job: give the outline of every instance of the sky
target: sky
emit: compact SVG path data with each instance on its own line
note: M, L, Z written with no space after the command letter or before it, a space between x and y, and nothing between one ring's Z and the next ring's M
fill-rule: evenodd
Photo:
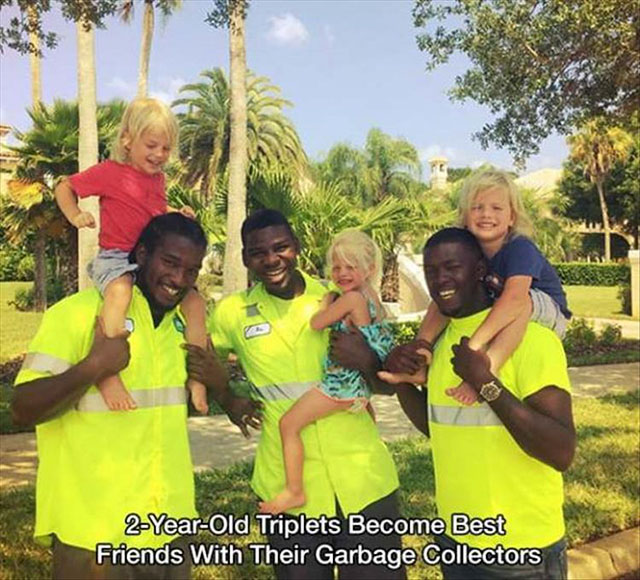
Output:
M282 96L294 105L284 111L292 119L310 159L319 160L336 143L343 142L362 148L369 130L374 126L395 137L404 137L416 147L424 164L423 179L429 179L428 159L436 154L448 157L450 167L477 166L485 162L507 169L513 169L512 159L507 150L483 149L471 136L494 118L487 109L472 102L452 103L447 96L456 76L463 73L468 63L462 55L434 71L426 72L424 54L418 50L411 14L413 2L402 0L300 0L252 0L246 21L247 65L256 74L267 77L281 89ZM149 94L170 103L184 84L196 82L202 70L220 67L228 71L228 31L211 28L203 20L213 4L208 0L184 0L182 9L165 21L158 14L151 56ZM100 102L116 97L129 99L135 96L143 9L138 3L133 22L127 25L115 17L105 20L106 28L96 32L97 95ZM43 100L48 104L55 98L73 100L77 95L75 25L64 21L55 8L45 16L45 27L58 32L61 37L58 47L45 53L42 65ZM0 59L0 122L25 130L30 126L25 109L30 103L29 58L7 49ZM542 142L539 154L528 159L525 173L548 167L559 168L567 155L566 138L556 135ZM2 10L3 22L12 15L11 9Z

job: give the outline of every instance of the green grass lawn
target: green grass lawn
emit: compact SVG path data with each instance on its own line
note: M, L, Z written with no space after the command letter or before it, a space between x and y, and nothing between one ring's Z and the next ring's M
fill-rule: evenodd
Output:
M569 286L563 286L567 296L569 308L575 317L610 318L632 320L630 316L623 314L620 301L618 297L618 287Z
M565 510L568 541L573 546L637 525L640 521L638 510L640 474L637 458L638 434L638 392L595 399L575 399L574 410L578 436L578 450L573 464L565 475ZM8 579L50 577L50 557L47 550L36 545L32 540L34 509L34 488L29 487L0 492L0 577ZM401 508L405 517L435 517L433 469L429 443L426 438L414 437L390 445L399 472ZM242 462L224 470L214 470L196 476L197 509L204 519L214 513L255 514L255 499L248 485L252 466ZM271 568L251 564L248 543L264 541L257 531L257 524L253 520L249 536L215 536L203 534L195 541L204 542L234 543L244 549L245 564L239 567L199 567L194 570L195 579L272 578ZM408 568L408 579L439 578L439 570L422 564ZM418 550L431 541L427 537L404 536L403 545Z
M27 312L18 312L14 306L8 304L14 297L16 290L23 288L27 288L33 283L29 282L0 282L0 364L26 351L29 343L37 331L43 313Z

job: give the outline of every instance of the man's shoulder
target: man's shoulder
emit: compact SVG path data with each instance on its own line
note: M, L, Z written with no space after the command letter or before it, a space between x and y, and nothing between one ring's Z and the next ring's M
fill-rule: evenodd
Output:
M46 317L51 319L64 318L74 312L74 318L83 314L95 312L100 306L102 302L102 298L98 290L94 288L90 288L76 293L64 298L47 309L46 313Z
M227 295L215 304L212 315L212 319L218 324L232 324L234 320L242 319L250 312L252 304L254 309L257 309L257 286L253 286L252 288Z
M529 321L525 333L520 344L513 355L536 354L540 356L550 356L554 354L560 355L564 357L564 348L560 339L554 331L536 322ZM516 364L521 357L514 357Z

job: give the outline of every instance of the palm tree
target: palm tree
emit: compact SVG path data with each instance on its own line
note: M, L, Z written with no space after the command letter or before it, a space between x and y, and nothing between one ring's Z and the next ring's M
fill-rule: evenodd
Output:
M364 153L367 170L366 174L367 184L373 204L378 203L389 196L402 197L406 196L411 185L420 174L420 163L418 153L414 146L404 139L392 137L373 127L369 132L366 140Z
M328 183L339 183L347 196L358 204L363 205L368 202L369 196L367 191L366 164L364 154L357 149L345 143L338 143L329 150L324 160L314 164L313 175L316 180Z
M29 26L29 42L31 46L29 52L31 76L31 83L32 105L35 106L42 101L41 66L40 39L37 32L39 18L39 14L36 7L32 4L27 7L27 18Z
M567 141L570 148L570 154L571 158L581 164L585 173L597 189L600 204L605 241L605 260L609 261L611 257L610 224L604 186L606 180L616 162L623 162L628 156L633 145L633 140L630 134L618 127L607 127L599 118L588 122L584 125L580 132L575 135L568 137Z
M184 165L184 183L190 188L199 183L203 198L214 199L217 190L224 187L230 156L230 88L225 73L219 68L201 72L204 81L183 86L180 91L184 96L174 101L173 106L186 106L186 112L178 113L180 124L180 157ZM247 139L248 162L250 171L276 167L293 171L298 177L303 175L307 165L307 160L299 138L290 120L282 114L282 109L292 103L279 96L279 88L271 84L268 79L247 73Z
M78 156L79 171L82 171L96 164L98 160L97 118L95 50L95 41L94 28L92 23L81 18L76 23L77 40L79 129ZM98 251L99 213L99 206L97 198L92 197L79 200L79 206L81 210L91 212L96 218L96 229L84 228L78 230L78 284L80 291L92 285L85 268Z
M155 22L155 5L160 9L164 17L167 17L181 7L182 0L144 0L144 9L142 35L139 63L138 85L137 94L138 97L147 97L148 89L149 63ZM127 23L132 21L134 10L134 0L122 0L119 10L122 20Z
M245 38L245 20L247 4L244 0L229 0L230 68L230 131L229 154L229 191L227 211L227 238L223 266L223 295L247 288L247 274L242 262L242 245L240 233L242 223L246 215L246 185L248 160L247 141L246 59Z
M78 172L79 130L79 113L77 104L56 100L51 107L39 105L27 110L33 124L28 132L15 132L22 145L11 148L21 156L17 169L17 179L10 182L8 199L3 202L3 220L9 227L12 240L16 243L25 243L28 234L35 233L35 282L36 296L46 288L46 262L45 258L46 240L51 237L60 239L69 235L70 228L57 208L53 195L53 189L59 177ZM98 112L99 136L99 152L102 159L108 155L108 146L114 137L125 106L122 101L113 101L100 107ZM59 261L66 272L63 282L75 279L69 270L76 270L69 265L74 256L76 246L72 243L70 251L62 252ZM36 303L36 308L45 308L45 301Z

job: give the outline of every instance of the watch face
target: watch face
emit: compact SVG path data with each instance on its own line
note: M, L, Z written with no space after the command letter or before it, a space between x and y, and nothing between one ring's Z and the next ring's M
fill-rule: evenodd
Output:
M490 402L496 399L500 395L501 391L501 386L497 385L495 381L488 382L490 383L483 384L480 390L480 394L485 401Z

